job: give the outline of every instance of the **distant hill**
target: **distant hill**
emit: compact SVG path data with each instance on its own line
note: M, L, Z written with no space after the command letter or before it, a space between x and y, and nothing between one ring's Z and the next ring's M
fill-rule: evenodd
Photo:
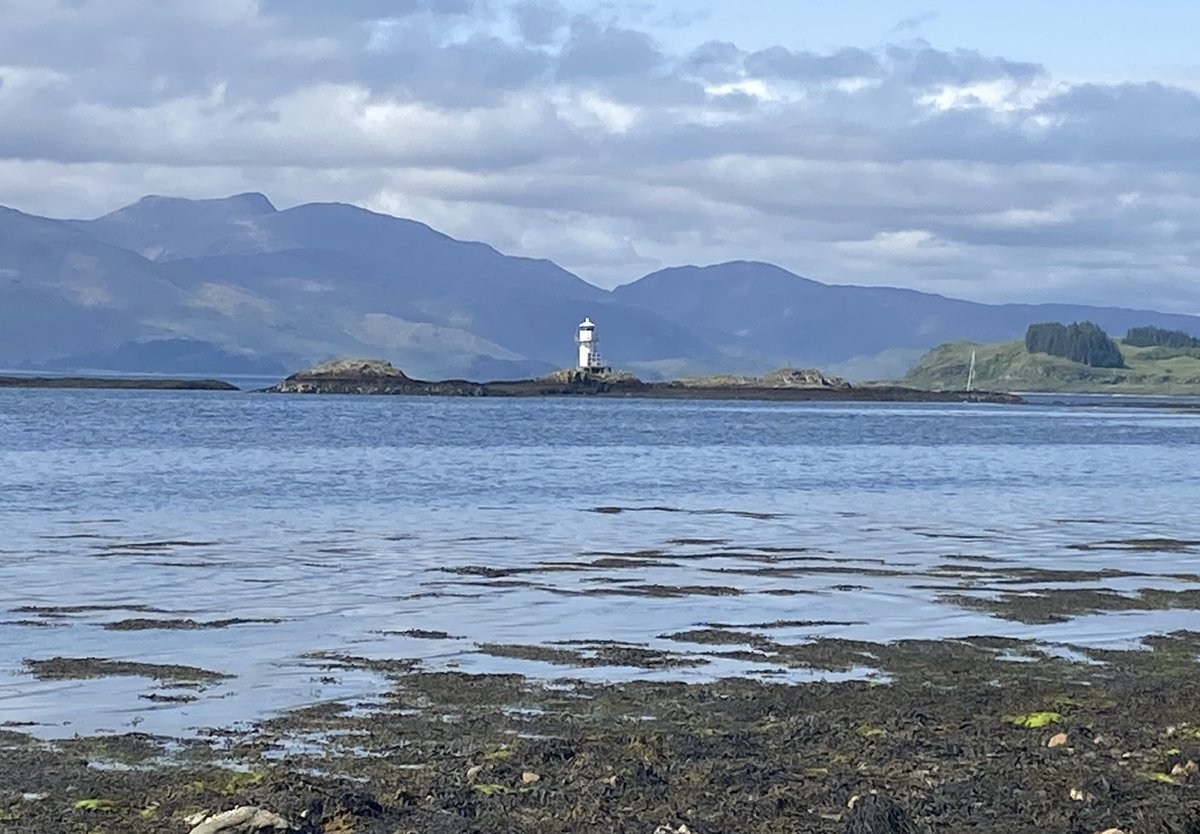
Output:
M961 341L938 346L924 355L903 379L903 384L930 390L962 390L966 384L973 351L976 355L975 387L982 390L1026 392L1161 394L1200 395L1200 350L1138 347L1116 342L1128 368L1096 368L1060 357L1028 352L1023 340L984 344Z
M218 317L193 305L188 293L173 282L161 269L134 252L103 242L66 222L35 217L0 207L0 365L16 367L73 355L114 349L125 342L147 338L172 338L190 327L207 333L218 327Z
M52 220L0 208L0 367L100 372L224 375L238 373L277 373L340 356L379 356L419 378L518 378L538 375L573 362L575 325L587 315L597 322L606 361L646 379L709 374L759 374L779 366L814 367L855 380L899 375L933 345L963 339L988 342L1021 337L1030 322L1092 320L1114 333L1139 324L1200 333L1200 318L1142 311L1063 305L984 305L904 289L826 285L765 263L742 262L661 270L610 292L592 285L549 261L506 255L483 243L454 239L423 224L342 204L308 204L278 210L265 195L250 193L210 201L151 196L95 220Z
M1118 308L1054 304L981 304L905 289L822 284L767 263L735 262L705 267L679 267L659 271L614 291L617 299L649 309L680 324L699 329L721 348L747 356L763 356L797 366L816 366L853 379L902 375L929 347L962 339L989 342L1023 337L1030 323L1050 321L1093 321L1111 333L1123 333L1131 327L1148 324L1175 329L1200 331L1200 318Z
M0 366L127 371L130 359L139 356L144 370L187 370L204 356L217 363L208 373L241 373L246 368L295 368L335 356L379 354L421 377L526 377L558 368L572 360L575 325L588 314L601 320L608 359L621 365L721 367L723 356L693 332L644 309L627 305L549 261L505 256L486 244L455 240L422 224L342 204L308 204L280 211L261 193L211 200L150 197L95 220L57 221L10 212L0 218L0 244L11 243L0 247L0 307L34 313L0 356ZM123 276L141 289L163 288L162 292L115 294L98 285L89 299L82 292L98 276ZM40 258L12 262L11 253L24 250L31 229L49 239ZM181 341L194 348L180 355Z

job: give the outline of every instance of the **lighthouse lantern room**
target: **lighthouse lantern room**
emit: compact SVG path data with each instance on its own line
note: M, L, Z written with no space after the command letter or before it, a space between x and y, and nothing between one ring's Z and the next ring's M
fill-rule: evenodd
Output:
M579 324L576 342L578 349L578 370L591 373L606 373L609 369L603 363L598 348L599 341L595 329L595 325L588 317Z

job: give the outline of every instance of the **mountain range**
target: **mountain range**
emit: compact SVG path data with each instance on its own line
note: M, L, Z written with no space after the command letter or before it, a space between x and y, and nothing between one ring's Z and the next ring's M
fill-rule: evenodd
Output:
M279 210L262 194L249 193L211 201L151 196L95 220L58 220L0 207L0 367L14 369L272 376L336 356L383 357L415 377L489 379L526 377L572 364L574 326L587 315L597 322L606 360L648 378L689 373L759 372L785 364L815 366L855 379L901 375L927 348L954 340L996 341L1020 337L1032 322L1092 320L1114 334L1142 324L1200 333L1200 317L1081 305L987 305L904 289L821 284L767 263L741 262L664 269L608 292L547 261L506 255L483 243L456 240L421 223L342 204L316 203Z

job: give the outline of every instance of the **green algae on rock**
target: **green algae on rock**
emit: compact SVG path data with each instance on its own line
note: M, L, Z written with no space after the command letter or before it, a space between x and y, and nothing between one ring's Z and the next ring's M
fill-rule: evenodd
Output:
M133 661L123 661L91 657L80 658L54 657L47 659L27 659L24 664L34 676L44 680L90 679L117 676L135 676L151 678L162 682L207 684L229 679L231 675L186 665L144 663Z

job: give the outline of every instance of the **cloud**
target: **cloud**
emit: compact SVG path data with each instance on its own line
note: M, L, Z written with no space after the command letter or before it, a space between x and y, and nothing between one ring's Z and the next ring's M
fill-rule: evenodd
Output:
M958 49L951 51L938 50L926 44L913 46L889 46L885 52L897 77L918 88L941 84L965 84L1000 79L1010 79L1025 83L1031 82L1045 73L1044 68L1037 64L1012 61L1002 58L984 55L974 50Z
M569 15L561 5L555 2L542 2L538 0L523 0L514 5L512 13L521 36L527 43L540 46L551 43L557 35L569 22Z
M616 76L646 77L656 72L666 59L648 34L630 29L603 26L588 18L578 17L572 23L570 37L563 50L558 63L558 77L565 80L580 79L600 80Z
M401 18L423 13L444 16L454 16L469 15L478 10L481 4L473 0L344 0L340 2L328 2L324 0L258 0L256 6L265 14L283 16L302 21L325 21L332 20L373 21ZM229 3L238 3L244 0L225 0Z
M1155 304L1200 312L1200 99L1195 90L1166 82L1068 82L1040 65L911 39L870 49L747 49L720 33L680 47L682 33L703 28L703 21L669 21L652 5L579 13L579 5L546 0L162 0L8 0L0 6L0 203L62 217L102 213L150 192L199 197L262 189L283 206L309 200L340 200L415 217L456 236L486 240L514 254L553 258L600 284L627 281L661 265L756 257L831 282L900 284L988 300L1060 299ZM933 18L922 14L896 27L906 33Z
M749 75L795 79L801 81L822 81L875 76L882 72L882 67L876 56L866 50L855 48L845 48L831 54L817 54L810 52L795 52L777 46L752 54L746 58L745 67Z
M890 30L890 34L898 34L919 29L925 24L930 22L936 19L940 16L939 12L931 10L912 16L903 19L897 22Z
M709 81L730 81L740 79L742 74L740 68L745 55L734 43L726 41L708 41L693 49L684 59L681 68L686 72Z

